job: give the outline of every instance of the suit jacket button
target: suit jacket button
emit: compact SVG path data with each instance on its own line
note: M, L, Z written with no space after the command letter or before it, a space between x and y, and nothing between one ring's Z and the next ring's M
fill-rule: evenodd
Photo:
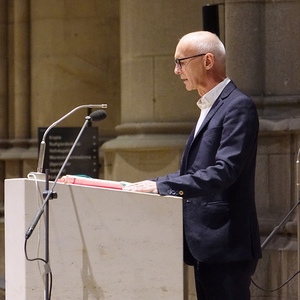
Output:
M182 190L178 192L178 193L181 197L184 193Z

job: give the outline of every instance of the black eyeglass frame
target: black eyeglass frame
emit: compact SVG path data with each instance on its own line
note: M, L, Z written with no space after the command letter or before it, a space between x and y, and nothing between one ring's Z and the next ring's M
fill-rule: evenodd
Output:
M174 60L175 65L179 65L180 68L182 68L181 61L189 59L198 57L206 55L208 53L201 53L203 54L199 54L187 57L182 58L178 58Z

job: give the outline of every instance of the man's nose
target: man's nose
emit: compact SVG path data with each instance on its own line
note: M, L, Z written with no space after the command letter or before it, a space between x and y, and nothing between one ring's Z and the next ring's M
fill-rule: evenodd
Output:
M178 75L181 73L181 68L179 64L175 64L174 72L177 76Z

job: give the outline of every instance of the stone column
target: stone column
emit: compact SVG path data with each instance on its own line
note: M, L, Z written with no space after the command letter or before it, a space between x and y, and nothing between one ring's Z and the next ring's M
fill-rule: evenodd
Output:
M116 127L118 137L102 146L105 156L105 177L111 179L133 181L163 174L177 169L179 165L182 151L188 134L197 118L199 113L195 104L199 96L195 93L188 93L180 80L174 74L174 52L179 38L189 32L201 29L201 6L200 2L179 0L175 3L171 0L162 1L158 0L121 0L120 6L121 10L121 124Z
M227 75L236 83L238 87L252 96L260 95L263 94L264 89L265 71L264 65L265 57L265 47L264 43L265 35L265 18L264 14L265 10L263 1L259 0L254 1L238 0L227 0L225 3L225 44L227 52Z
M9 43L9 97L10 101L9 112L9 134L10 138L20 140L29 138L30 120L30 80L29 47L30 43L29 22L30 18L29 17L29 2L20 0L15 0L13 1L8 1L9 21L8 41Z
M8 83L7 76L8 69L7 54L7 0L0 0L0 67L0 123L0 156L7 143L7 139L8 133L7 126L8 114L7 116L8 108L8 92L7 87ZM5 259L4 252L5 254L4 239L4 200L2 195L4 195L4 182L5 181L1 180L0 185L0 298L5 296L4 290L5 266ZM5 166L4 162L0 161L0 178L4 178L5 174Z
M7 139L8 133L7 123L8 119L8 87L7 89L8 83L7 77L8 67L8 59L7 55L8 51L7 44L7 18L8 20L7 13L7 5L6 0L1 0L0 3L0 62L0 108L1 106L0 113L0 141L4 142L3 139Z
M240 88L253 96L264 96L268 97L277 96L285 96L280 99L278 98L268 99L268 105L273 100L278 103L293 104L291 103L286 103L286 96L294 96L300 94L300 63L298 50L300 46L300 37L298 33L300 25L299 10L300 2L297 0L283 0L279 1L265 0L255 0L251 1L247 0L225 0L226 37L228 73L233 78Z
M0 121L5 122L2 129L2 135L6 137L8 149L1 151L0 155L1 163L6 173L0 175L5 178L18 177L23 176L22 171L22 165L21 158L29 144L28 141L30 133L30 60L29 62L30 54L30 34L29 30L30 26L30 3L27 1L17 0L7 1L5 12L7 12L8 25L5 32L7 39L5 45L8 45L6 55L7 63L3 65L7 72L3 81L7 83L8 89L6 97L3 101L3 109L6 117Z
M35 1L31 8L32 47L31 55L32 69L32 103L31 112L33 116L39 116L32 119L31 136L37 138L37 128L48 126L76 107L83 104L97 104L108 103L107 117L103 122L98 123L101 130L101 136L113 136L114 128L119 122L120 116L119 112L120 98L119 32L120 28L119 19L119 1L98 1L84 0L68 1L54 0L50 1ZM65 120L60 126L82 126L87 110L80 110Z
M226 32L225 37L228 56L228 75L236 82L239 87L254 98L260 115L260 131L258 153L257 157L256 196L262 242L283 219L295 204L296 198L296 180L295 176L297 145L299 145L300 115L299 103L300 99L300 63L299 59L300 39L299 33L300 23L300 0L279 1L265 0L225 0L225 8ZM280 228L279 232L269 243L263 252L263 257L253 280L266 289L272 289L277 287L298 270L297 263L297 221L296 212ZM297 280L289 283L289 288L283 288L272 294L283 299L291 299L297 295ZM266 294L252 286L254 298L260 299Z

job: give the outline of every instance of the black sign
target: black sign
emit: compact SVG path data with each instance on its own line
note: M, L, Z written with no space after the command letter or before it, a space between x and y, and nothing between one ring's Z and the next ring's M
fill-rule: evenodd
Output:
M86 175L94 178L98 177L99 162L98 161L98 127L86 127L84 130L65 167L61 174L61 176L69 174L70 175ZM46 145L44 165L44 170L49 168L50 180L54 180L59 172L69 152L81 129L76 127L63 127L59 128L52 128L49 132L45 139ZM39 128L38 131L39 145L40 145L43 135L47 128Z

